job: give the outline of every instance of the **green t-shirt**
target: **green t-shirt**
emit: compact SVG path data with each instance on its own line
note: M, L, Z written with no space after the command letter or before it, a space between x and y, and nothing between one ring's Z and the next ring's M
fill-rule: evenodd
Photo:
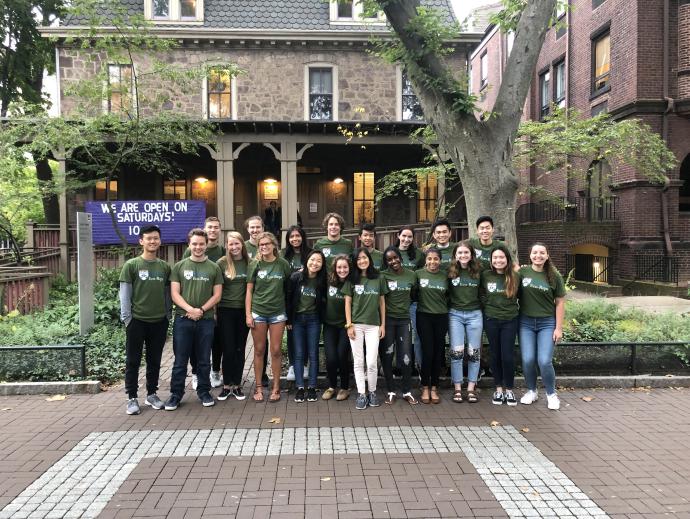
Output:
M252 244L248 239L246 242L245 240L245 245L250 260L252 260L256 258L258 248L257 246Z
M449 293L450 307L456 310L465 311L471 311L481 309L479 289L480 283L480 277L472 278L467 269L461 269L459 276L449 279Z
M302 269L304 265L302 264L301 255L299 254L295 254L289 259L286 258L286 249L282 249L280 253L281 257L285 259L289 263L292 273L296 272Z
M171 268L166 262L158 258L149 261L140 256L127 260L121 271L119 281L132 284L132 318L147 322L156 322L165 318L167 314L166 305L166 288L169 284Z
M186 302L194 308L199 308L211 298L213 294L213 288L217 285L223 285L223 275L219 266L215 263L207 259L201 262L196 262L189 258L182 260L173 266L170 281L180 283L180 293L185 302ZM207 308L202 318L207 319L212 319L214 315L213 308ZM182 316L186 315L186 311L179 307L176 307L176 315Z
M441 270L435 273L428 272L426 269L420 269L415 272L416 280L416 289L418 293L418 306L417 308L419 312L435 314L444 314L448 312L448 305L447 301L448 291L448 282L447 273Z
M316 292L317 282L316 278L311 278L305 277L303 284L300 287L300 294L296 310L296 313L301 314L313 314L317 312L317 296Z
M226 273L227 267L227 261L224 256L217 263L223 274L223 287L222 296L218 307L229 308L244 308L245 304L247 277L247 263L243 260L233 261L235 272L235 277L231 280Z
M446 248L438 248L437 244L432 244L427 250L430 248L436 248L440 251L441 257L440 270L447 272L450 264L453 259L452 254L455 244L451 242ZM422 264L420 267L424 265L424 259L422 259Z
M527 266L520 269L521 282L519 295L520 309L520 313L525 316L534 318L551 317L555 316L555 298L564 297L566 293L563 278L557 271L554 271L554 287L549 285L546 273L534 271L531 266Z
M351 240L342 237L336 241L332 241L325 237L315 241L313 249L322 251L326 259L327 266L330 270L334 257L339 254L344 254L351 256L353 252L353 245Z
M491 270L484 270L481 275L480 294L484 309L484 315L493 319L506 320L510 320L514 318L518 315L518 306L517 295L512 298L507 298L505 292L505 276L496 274ZM520 282L519 275L518 276L518 282Z
M492 240L492 243L489 245L482 245L479 238L475 237L468 240L470 244L474 249L475 255L480 262L482 269L490 269L491 267L490 258L491 260L491 253L494 248L499 245L505 245L503 241L497 240Z
M424 256L423 252L419 249L415 247L415 253L413 258L411 260L407 251L400 250L402 258L402 267L413 271L413 272L419 268L423 267L424 263Z
M377 279L362 278L358 284L349 281L344 284L342 291L344 295L352 297L352 324L364 324L380 326L382 324L379 309L379 298L388 294L388 287L384 278L380 275Z
M208 259L215 263L222 257L226 254L224 247L217 243L216 245L208 247L206 253ZM191 257L191 251L188 247L183 254L183 259Z
M342 291L342 287L328 286L326 296L326 304L325 323L334 326L343 326L346 324L345 313L345 296Z
M285 314L286 309L285 302L285 284L291 273L290 267L285 259L278 257L274 261L270 262L255 260L250 263L248 270L248 283L254 283L251 312L265 317Z
M409 310L411 303L411 293L416 281L415 272L403 268L399 275L390 270L386 270L382 271L381 275L386 281L389 292L385 297L386 301L386 315L398 319L409 318Z
M383 255L382 251L377 250L376 248L369 252L372 258L373 265L377 270L381 270L383 265Z

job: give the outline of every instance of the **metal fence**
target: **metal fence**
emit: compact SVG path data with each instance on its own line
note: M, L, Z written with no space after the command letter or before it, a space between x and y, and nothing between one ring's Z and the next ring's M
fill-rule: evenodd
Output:
M566 273L573 271L573 279L588 282L593 282L608 283L609 279L610 266L608 257L583 254L566 254Z
M635 278L639 280L664 282L677 284L679 276L679 262L676 256L668 256L664 254L644 253L638 253L634 255Z
M516 212L516 223L551 222L570 222L574 221L589 222L606 222L618 220L617 209L617 197L580 197L574 200L563 199L559 200L545 200L523 204L519 206Z

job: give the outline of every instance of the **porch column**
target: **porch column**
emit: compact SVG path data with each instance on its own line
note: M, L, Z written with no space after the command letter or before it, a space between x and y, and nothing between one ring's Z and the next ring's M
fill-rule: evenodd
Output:
M59 270L65 277L68 281L71 280L70 243L68 200L66 188L66 157L62 154L54 153L54 156L58 163L58 182L61 187L58 197L59 209L59 245L60 251Z
M286 228L290 225L297 223L297 151L295 142L287 141L282 141L280 157L281 165L281 205L282 227Z
M214 155L217 165L217 208L222 230L225 231L235 228L234 219L234 181L233 142L224 139L219 142L218 152Z

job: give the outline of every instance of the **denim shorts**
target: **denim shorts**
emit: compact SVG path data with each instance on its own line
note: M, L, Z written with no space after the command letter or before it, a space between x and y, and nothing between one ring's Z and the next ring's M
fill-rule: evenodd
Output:
M260 323L275 324L287 321L287 315L284 313L277 314L269 316L262 316L256 313L252 312L252 317L256 323Z

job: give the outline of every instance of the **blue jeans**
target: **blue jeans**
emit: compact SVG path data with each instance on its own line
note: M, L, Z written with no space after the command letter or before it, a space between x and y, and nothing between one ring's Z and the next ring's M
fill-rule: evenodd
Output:
M518 317L508 320L500 320L484 316L484 328L490 348L492 357L492 371L494 378L495 386L501 387L505 390L512 390L514 386L515 367L514 354L515 341L518 329Z
M556 322L555 317L533 318L521 315L519 327L519 341L524 375L527 388L535 391L537 387L537 364L547 394L555 394L555 373L552 360L555 345L553 339Z
M193 351L196 355L197 361L197 372L198 378L197 395L200 396L210 391L210 358L214 335L215 323L213 319L202 319L195 321L182 316L176 316L173 328L173 339L174 363L172 370L170 392L179 398L183 398L187 366Z
M461 384L463 380L463 365L465 346L467 344L468 371L467 376L469 382L477 383L480 365L482 342L483 319L481 310L465 311L450 309L449 316L451 378L453 384Z
M316 387L318 371L318 346L321 328L321 325L318 314L309 314L297 313L292 324L295 358L294 357L295 375L295 384L297 388L304 388L304 370L299 368L304 365L305 352L308 356L309 362L309 387Z

